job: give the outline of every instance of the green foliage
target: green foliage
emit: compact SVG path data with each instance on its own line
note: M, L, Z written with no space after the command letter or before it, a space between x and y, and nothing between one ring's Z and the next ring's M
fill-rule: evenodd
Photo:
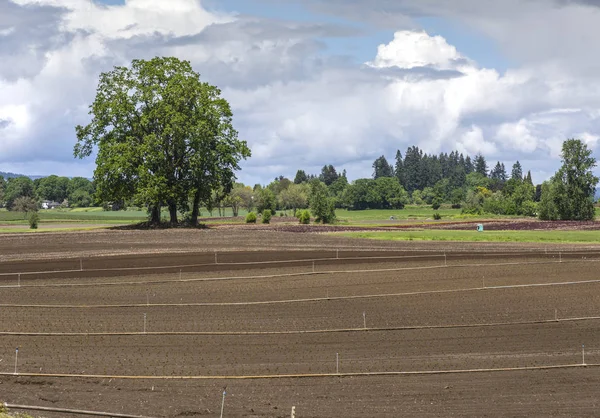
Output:
M31 230L32 229L36 229L38 228L39 218L39 214L36 212L30 212L28 216L28 222Z
M394 177L394 171L392 166L388 162L386 158L382 155L374 161L372 168L373 168L373 178L376 179L384 177Z
M54 175L50 175L50 176L34 180L35 194L39 200L48 200L58 202L62 202L68 198L68 192L70 181L67 177L61 177Z
M433 216L434 220L440 220L442 219L442 215L440 213L436 212L435 212Z
M37 212L38 208L37 202L31 197L21 196L16 199L13 203L12 207L12 211L25 213L26 215L31 212Z
M307 208L308 204L308 186L305 184L292 184L286 189L281 192L279 196L279 203L281 207L285 210L291 209L295 213L297 209L303 208Z
M356 180L343 191L342 198L345 206L353 210L376 209L400 209L409 203L409 198L408 193L404 190L395 177L381 177L375 180L371 179L360 179Z
M322 182L327 186L329 186L335 182L339 177L339 175L333 165L325 165L322 169L320 174L319 179Z
M539 219L554 220L593 220L595 216L593 201L596 187L599 181L598 177L594 176L592 170L596 165L596 159L592 156L592 152L583 141L576 139L569 139L563 143L561 156L563 164L551 180L542 186L542 194L539 206Z
M441 198L437 197L433 200L432 204L432 208L435 210L437 210L441 207L442 203L443 203Z
M77 189L73 193L69 195L69 206L73 208L89 207L92 206L93 202L92 196L86 191L82 189Z
M4 205L4 201L6 186L6 182L3 176L0 175L0 207L3 207Z
M255 202L257 211L260 213L264 212L266 210L276 211L277 207L277 202L275 194L268 188L260 188L255 194Z
M186 211L192 196L192 222L196 223L200 203L211 199L212 191L221 187L225 193L231 189L239 161L251 155L245 141L238 140L237 133L232 126L232 113L228 102L220 97L220 90L200 80L199 74L194 72L189 62L171 58L156 58L149 60L133 60L131 67L115 67L112 71L101 74L96 97L89 110L93 118L89 125L75 127L78 141L74 149L74 156L82 158L90 156L94 148L98 148L97 165L94 175L97 198L103 202L133 201L135 205L150 207L152 222L160 222L160 207L164 204L168 205L171 221L176 223L178 211Z
M269 209L265 209L262 213L262 223L265 224L269 224L272 217L272 214L270 210Z
M248 223L256 223L257 219L257 217L256 213L252 212L249 212L246 216L245 220L247 224Z
M7 180L4 199L6 208L12 210L13 205L16 199L20 197L25 197L34 198L34 186L33 182L30 178L26 177L17 177L15 178L11 178Z
M307 210L303 210L298 213L299 224L309 224L310 222L310 212Z
M308 182L308 177L305 171L303 170L298 170L294 179L294 183L298 185L304 183Z
M333 223L336 219L335 212L335 205L333 200L329 195L328 189L326 185L318 179L315 179L310 182L309 203L310 208L315 218L315 222L321 222L325 224Z

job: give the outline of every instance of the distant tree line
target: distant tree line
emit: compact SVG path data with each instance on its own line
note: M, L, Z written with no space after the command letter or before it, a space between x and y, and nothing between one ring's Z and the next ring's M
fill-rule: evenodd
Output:
M430 155L415 147L408 148L404 157L398 150L393 166L383 155L373 162L373 175L369 178L362 178L349 182L345 170L340 173L333 165L324 165L319 174L308 174L302 169L298 170L293 181L281 175L266 185L257 184L252 187L241 183L234 183L229 187L215 187L203 197L202 204L211 216L216 212L223 217L226 208L231 208L234 216L238 216L240 209L262 213L267 209L273 214L281 213L295 216L302 210L309 209L316 220L326 223L335 222L335 209L343 208L351 210L380 209L402 209L407 204L430 205L435 211L444 205L462 209L462 213L477 215L488 214L534 216L549 220L588 220L594 218L594 192L599 179L590 171L597 165L583 141L571 139L564 142L561 154L563 165L553 177L542 184L534 185L529 170L526 175L520 162L516 160L508 174L504 163L497 162L490 171L486 158L479 153L472 159L457 152ZM12 210L23 210L24 202L17 199L23 197L32 199L39 204L43 200L51 200L67 204L71 207L81 207L104 204L106 209L118 209L136 205L134 198L123 200L117 205L109 206L95 190L94 183L86 179L51 176L33 181L25 176L6 180L0 176L0 205Z
M13 177L6 179L0 175L0 206L9 210L22 211L24 203L28 208L37 207L41 207L42 201L48 201L55 202L63 206L75 208L80 207L87 207L102 204L94 198L95 188L93 182L83 177L77 177L71 178L53 175L46 177L32 180L28 177L23 176Z
M249 210L291 211L296 214L297 209L311 208L315 217L328 221L331 217L315 215L323 213L325 207L342 208L353 210L378 209L402 209L406 204L431 205L435 211L444 205L462 209L463 214L479 215L486 214L532 216L538 216L542 219L585 220L594 218L594 194L598 179L590 172L596 163L586 146L581 140L571 139L563 143L562 157L563 165L553 178L542 184L534 185L530 170L525 175L521 162L515 161L508 173L504 163L498 162L490 169L487 160L481 153L471 158L456 151L434 155L427 154L415 146L409 147L404 156L398 151L393 165L383 155L372 162L373 173L371 178L362 178L349 182L345 170L339 173L333 165L324 165L319 174L308 174L302 169L298 170L293 181L281 176L266 186L256 185L252 188L239 184L235 186L231 195L224 198L221 203L226 204L232 197L242 203ZM327 203L314 210L319 200L325 199Z

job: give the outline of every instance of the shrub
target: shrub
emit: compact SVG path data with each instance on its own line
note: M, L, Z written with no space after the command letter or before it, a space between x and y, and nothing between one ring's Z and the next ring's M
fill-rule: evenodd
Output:
M433 199L432 203L432 207L434 210L438 210L441 207L442 201L440 198L437 197Z
M30 229L36 229L38 228L39 218L39 214L36 212L30 212L28 216L28 220L30 227Z
M298 212L298 217L300 224L310 224L310 212L307 210L303 210Z
M257 217L255 213L253 212L249 212L246 217L246 223L256 223Z
M271 210L267 209L265 209L262 214L262 223L265 224L269 224L272 216Z
M437 220L441 220L442 218L442 216L437 212L435 212L433 216L434 219Z

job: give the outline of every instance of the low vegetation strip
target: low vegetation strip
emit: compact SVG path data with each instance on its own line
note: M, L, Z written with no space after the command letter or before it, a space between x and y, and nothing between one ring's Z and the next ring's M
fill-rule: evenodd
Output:
M595 244L600 242L600 230L592 230L564 231L560 230L536 231L527 230L503 231L486 231L482 232L459 230L440 230L423 229L419 230L372 231L350 232L339 233L345 237L366 239L396 241L444 241L467 242L511 242L576 244L577 243L593 243Z

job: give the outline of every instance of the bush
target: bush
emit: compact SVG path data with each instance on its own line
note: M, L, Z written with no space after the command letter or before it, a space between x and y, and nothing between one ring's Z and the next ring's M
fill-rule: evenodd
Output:
M28 221L30 226L30 229L36 229L38 228L39 218L39 214L36 212L31 212L28 217Z
M442 201L441 199L436 197L436 198L433 199L432 203L432 207L434 210L438 210L441 206L442 205Z
M267 209L265 209L262 214L262 223L265 224L269 224L272 216L271 210Z
M249 212L246 217L246 223L256 223L257 219L257 217L255 213L253 212Z
M300 224L310 224L310 212L307 210L303 210L298 212L298 217Z
M437 212L435 212L433 216L434 220L441 220L442 218L442 216Z

